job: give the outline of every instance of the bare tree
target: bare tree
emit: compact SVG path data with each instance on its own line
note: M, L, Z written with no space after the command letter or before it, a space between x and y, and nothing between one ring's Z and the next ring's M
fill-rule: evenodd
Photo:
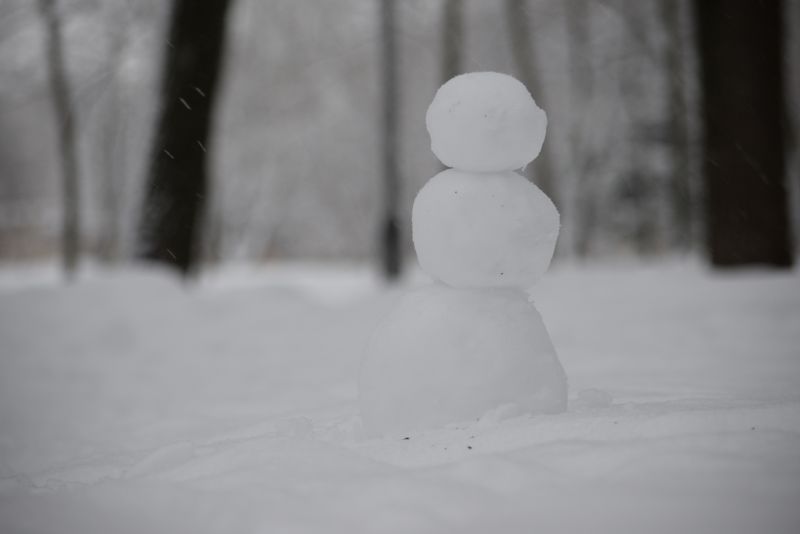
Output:
M123 200L123 189L125 185L127 169L126 160L127 119L130 111L126 106L119 69L128 45L130 18L127 5L116 5L111 3L105 19L108 44L105 63L107 75L107 84L104 88L104 99L101 120L99 145L100 169L102 177L99 196L101 213L103 214L98 249L99 256L108 262L117 262L122 254Z
M398 209L400 189L400 181L397 157L399 140L398 111L399 102L398 91L398 64L396 34L396 4L394 0L382 0L380 13L382 42L381 59L383 90L383 131L382 150L384 187L383 218L381 236L383 271L388 280L399 278L402 267L401 238Z
M80 178L76 128L76 116L73 104L66 63L64 41L61 20L55 0L38 0L39 10L45 24L45 47L51 95L58 127L58 141L61 164L63 205L61 246L63 267L69 280L73 277L77 266L81 247L80 224Z
M684 2L676 0L660 2L661 14L667 34L668 42L664 49L664 64L668 82L667 141L672 154L672 168L669 183L672 211L673 245L686 250L690 247L693 230L693 206L689 149L689 132L684 74L683 51L684 36L681 9Z
M444 0L442 19L442 71L443 81L446 81L460 73L463 68L463 53L462 55L464 36L463 0Z
M588 255L597 228L598 210L594 182L590 175L595 169L598 162L593 149L584 142L581 124L573 123L570 129L570 146L573 154L572 163L572 171L575 176L575 211L573 218L575 225L574 248L577 256L584 257ZM593 66L590 60L589 39L589 7L586 0L566 0L565 5L565 16L569 42L568 51L572 100L575 106L586 106L594 87L594 77Z
M506 20L509 33L511 51L518 75L522 81L534 95L541 108L547 108L543 87L540 81L540 73L534 47L534 38L528 18L527 0L505 0L505 7ZM534 180L549 197L558 204L558 197L553 178L553 158L546 143L540 155L531 167Z
M210 132L219 75L221 68L227 15L230 0L174 0L163 70L162 107L158 120L139 237L142 258L169 264L186 275L195 267L208 186L207 154L210 149Z
M652 87L646 74L648 65L664 75L664 66L662 58L656 55L645 53L638 55L636 62L627 62L616 76L620 94L624 96L628 109L637 111L625 113L631 137L628 143L630 152L626 155L629 166L621 172L615 188L614 212L617 216L603 217L622 224L619 229L630 246L640 255L648 255L657 252L664 242L663 235L666 226L663 221L668 218L671 198L662 193L668 189L669 180L666 173L653 164L658 156L671 148L670 129L669 121L661 117L649 118L647 111L653 104ZM640 46L645 50L652 50L647 29L656 28L657 6L646 3L637 3L625 11L625 41ZM662 100L658 102L659 109L664 105ZM618 9L625 4L617 4Z
M782 1L778 0L695 0L700 58L705 138L704 145L704 179L706 190L707 245L711 263L718 267L760 263L786 267L793 263L785 170L785 148L784 123L786 119L784 99Z

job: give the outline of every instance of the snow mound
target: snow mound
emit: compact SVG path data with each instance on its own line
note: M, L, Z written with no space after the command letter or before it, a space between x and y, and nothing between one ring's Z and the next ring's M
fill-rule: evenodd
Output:
M228 270L213 287L183 284L159 273L122 273L58 288L35 271L27 275L0 267L0 278L10 283L0 290L0 532L44 534L294 532L310 533L525 532L665 533L688 532L736 534L800 532L800 357L800 272L756 270L719 274L693 263L636 265L559 265L536 290L536 299L576 394L563 414L531 416L504 406L470 421L396 437L365 439L359 420L355 379L362 350L376 322L398 302L398 289L379 293L367 271L296 267L255 272L245 278ZM350 299L311 298L316 287L350 280L364 283Z
M503 405L517 405L522 411L556 413L566 408L566 379L539 314L522 293L509 290L453 290L439 284L407 293L377 328L370 341L360 374L360 403L366 429L385 435L395 435L460 421L473 420Z

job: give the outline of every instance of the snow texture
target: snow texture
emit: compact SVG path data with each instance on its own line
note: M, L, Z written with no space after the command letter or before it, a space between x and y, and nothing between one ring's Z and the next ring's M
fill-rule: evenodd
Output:
M360 400L365 426L384 435L400 436L416 430L439 427L461 421L473 421L485 415L489 410L505 407L521 413L560 412L566 408L566 387L564 373L540 316L522 292L492 289L456 290L436 284L406 294L377 328L371 339L360 375Z
M514 172L478 174L449 169L435 176L420 190L413 205L412 218L413 239L419 263L428 274L450 286L459 288L510 287L526 289L535 284L547 269L552 258L559 230L559 214L552 202L538 187Z
M366 438L359 421L355 379L362 350L376 322L397 304L398 290L380 292L366 270L293 267L260 271L230 270L191 288L159 272L97 273L66 288L29 279L26 272L0 272L0 533L70 534L163 532L200 534L241 532L366 533L501 532L798 533L800 526L800 274L753 271L718 275L692 264L573 267L559 265L534 294L571 382L569 410L561 414L529 416L501 410L444 428L389 438Z
M541 150L545 135L547 123L546 113L538 107L524 85L510 75L494 72L473 72L456 76L440 87L427 111L426 123L431 139L431 149L440 161L447 166L466 171L481 172L499 172L520 169L537 157Z

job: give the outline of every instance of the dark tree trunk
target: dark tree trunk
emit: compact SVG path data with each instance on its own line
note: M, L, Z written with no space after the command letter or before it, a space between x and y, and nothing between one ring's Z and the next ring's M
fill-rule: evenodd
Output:
M208 185L207 166L207 153L210 148L209 137L219 74L221 70L228 0L175 0L173 4L163 73L162 104L157 121L157 127L139 236L140 257L172 265L186 275L195 267Z
M47 65L52 98L58 126L58 139L61 164L63 205L61 246L63 267L68 279L73 276L77 266L80 249L80 208L79 167L75 118L65 59L62 28L55 0L39 0L39 8L45 24Z
M382 263L384 275L390 280L398 278L402 269L401 236L398 211L399 191L399 175L397 159L398 145L398 108L399 104L398 91L396 31L396 5L394 0L381 0L381 25L382 45L381 62L383 82L383 136L382 143L384 190L384 198L382 230L380 238L382 251Z
M528 19L527 6L526 0L505 0L505 11L512 55L519 77L529 90L540 107L547 110L545 97L542 85L539 80L540 74L534 46L534 40ZM534 181L558 206L559 202L555 188L552 158L549 151L546 141L539 156L530 166Z
M704 159L707 229L707 244L712 265L720 267L758 263L784 267L792 265L792 256L784 157L784 103L782 2L778 0L695 0L701 69L705 136Z
M442 74L444 82L461 73L463 67L462 62L463 36L464 32L463 21L463 0L445 0L442 17Z

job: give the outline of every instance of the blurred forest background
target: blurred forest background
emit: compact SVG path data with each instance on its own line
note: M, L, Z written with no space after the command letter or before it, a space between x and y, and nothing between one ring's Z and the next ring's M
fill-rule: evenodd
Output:
M209 182L203 192L196 246L198 263L283 260L379 261L386 241L398 235L400 255L411 257L409 208L418 189L442 167L431 153L423 116L438 86L455 73L479 70L505 71L524 81L550 118L544 152L525 172L551 196L563 215L557 260L633 256L660 257L677 254L705 254L706 210L704 202L700 62L695 4L689 0L341 0L334 1L229 0L217 95L209 139L197 145L208 158ZM161 74L169 48L171 2L160 0L0 0L0 262L56 260L63 254L64 240L73 240L80 258L112 263L128 261L141 254L141 223L162 101ZM794 236L800 235L800 171L796 131L800 109L800 1L786 1L783 8L786 115L786 177Z

